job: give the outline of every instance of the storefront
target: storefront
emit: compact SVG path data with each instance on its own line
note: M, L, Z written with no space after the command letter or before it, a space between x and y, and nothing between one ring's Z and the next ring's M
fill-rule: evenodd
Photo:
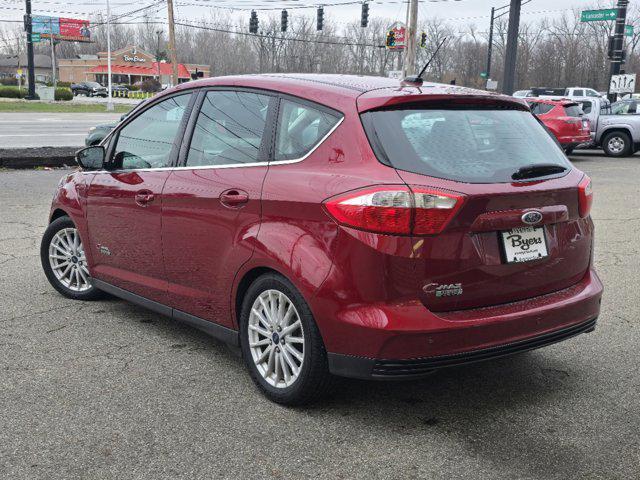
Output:
M164 62L156 62L153 54L141 50L134 46L130 46L119 50L112 52L111 59L112 83L130 85L139 84L148 79L158 79L162 85L172 84L172 65ZM106 52L100 52L96 55L83 55L73 59L59 59L58 63L59 75L59 80L65 82L97 81L105 86L108 82L108 68L107 64L108 56ZM181 83L192 79L210 77L210 69L209 65L188 64L178 64L178 76Z

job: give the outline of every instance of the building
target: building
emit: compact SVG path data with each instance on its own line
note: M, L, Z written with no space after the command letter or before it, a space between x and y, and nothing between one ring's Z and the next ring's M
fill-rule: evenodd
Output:
M144 51L134 46L129 46L111 53L112 84L138 84L150 78L158 79L162 85L172 84L172 68L170 63L156 62L153 54ZM59 81L74 83L84 81L96 81L104 85L108 83L107 63L108 57L107 52L100 52L95 55L81 55L73 59L58 59ZM210 69L209 65L189 64L178 64L179 83L198 78L210 77Z
M22 70L22 78L24 82L27 77L27 57L25 53L19 56L0 56L0 78L5 77L15 77L19 69ZM43 83L52 81L52 72L51 57L47 55L36 54L34 56L35 78L36 82Z

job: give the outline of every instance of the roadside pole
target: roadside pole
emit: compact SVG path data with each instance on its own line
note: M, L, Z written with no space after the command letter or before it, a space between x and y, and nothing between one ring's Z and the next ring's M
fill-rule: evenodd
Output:
M504 67L504 72L502 90L503 93L510 95L514 92L517 54L517 48L519 28L520 13L522 0L511 0L510 4L508 28L506 49Z
M110 28L110 1L106 0L107 14L107 63L108 85L108 90L107 111L113 111L114 107L112 97L112 79L111 56L111 51Z
M174 15L173 0L167 0L168 12L169 34L169 44L170 58L172 66L172 78L173 86L178 85L179 81L176 49L175 40L175 28Z
M405 38L405 50L403 72L403 78L416 73L416 67L415 69L417 50L417 28L418 6L418 0L410 0L408 15L408 20Z
M34 59L34 55L32 37L32 25L31 4L31 0L26 0L26 9L25 20L27 35L27 50L28 72L28 91L26 99L31 100L35 100L35 82Z
M611 87L611 77L620 74L621 66L623 57L624 43L624 36L626 20L627 8L629 0L618 0L617 7L617 14L614 32L612 57L610 63L610 79L607 91L609 100L612 102L616 100L616 94L612 94L610 91Z
M491 7L491 14L489 34L488 43L487 58L487 62L485 71L487 80L492 77L490 77L491 63L492 52L493 38L494 25L495 15L495 7Z
M55 50L55 44L53 36L53 32L52 19L50 19L50 26L49 30L50 34L51 56L52 76L52 84L54 88L54 92L57 85L56 63ZM55 93L54 96L55 99Z

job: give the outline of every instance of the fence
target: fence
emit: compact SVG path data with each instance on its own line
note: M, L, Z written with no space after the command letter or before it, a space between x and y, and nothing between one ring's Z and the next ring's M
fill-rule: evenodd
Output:
M117 90L113 90L111 95L115 98L121 98L142 99L146 99L151 97L155 95L155 92L131 91Z

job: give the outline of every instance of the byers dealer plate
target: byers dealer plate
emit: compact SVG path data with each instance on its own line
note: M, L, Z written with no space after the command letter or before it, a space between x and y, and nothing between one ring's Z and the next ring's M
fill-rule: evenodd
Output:
M543 227L517 227L510 230L501 232L505 256L507 263L514 263L525 262L539 259L548 256L546 241Z

